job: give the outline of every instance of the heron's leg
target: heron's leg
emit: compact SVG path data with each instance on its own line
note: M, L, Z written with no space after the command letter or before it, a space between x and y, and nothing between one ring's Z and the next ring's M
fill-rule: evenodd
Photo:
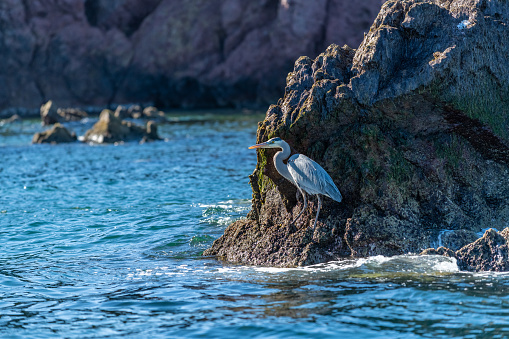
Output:
M292 224L294 224L300 217L303 213L307 207L307 202L306 195L299 187L299 190L301 193L303 197L304 203L304 205L302 209L297 216L291 223Z
M320 195L318 194L317 193L318 202L317 213L315 219L314 225L313 228L313 232L315 231L318 218L321 207L322 202L321 199Z

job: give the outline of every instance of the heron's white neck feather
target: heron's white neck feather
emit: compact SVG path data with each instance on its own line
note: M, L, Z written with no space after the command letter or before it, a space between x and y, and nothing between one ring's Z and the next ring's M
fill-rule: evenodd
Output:
M282 141L281 144L282 151L277 152L274 156L273 159L276 170L285 178L295 185L295 183L288 169L286 164L282 161L286 159L290 156L291 152L289 145L286 142Z

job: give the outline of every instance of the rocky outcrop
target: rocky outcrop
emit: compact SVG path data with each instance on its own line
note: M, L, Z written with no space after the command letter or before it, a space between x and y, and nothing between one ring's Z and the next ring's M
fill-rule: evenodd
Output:
M9 118L0 120L0 126L7 124L15 123L17 122L21 122L22 120L22 119L19 115L15 114L10 117Z
M49 101L44 104L40 107L40 114L43 126L50 125L58 123L62 120L61 116L57 114L57 109L56 107L50 99Z
M50 99L49 101L41 106L40 111L41 120L43 125L50 125L61 122L72 121L78 121L88 116L86 112L80 109L76 108L57 108Z
M509 63L503 62L509 45L509 13L505 1L465 0L387 1L358 49L333 45L315 59L301 57L296 61L294 71L288 75L284 98L268 109L265 120L258 125L257 143L278 135L287 141L295 152L306 154L325 168L342 192L344 199L340 204L325 198L315 234L311 227L316 207L308 209L299 223L293 227L289 222L303 206L296 199L296 189L276 172L272 163L273 150L259 150L257 168L249 178L253 189L253 207L247 218L233 223L205 254L218 256L232 262L281 266L307 265L347 256L393 255L411 252L417 253L438 241L437 236L447 230L456 231L458 236L447 240L459 247L476 232L489 227L503 228L509 221L509 96Z
M157 134L157 127L154 122L149 122L146 127L139 126L131 122L121 120L110 110L105 109L101 114L97 123L94 124L92 128L85 133L84 138L84 142L97 143L113 143L117 142L138 140L144 142L158 140L160 139Z
M456 258L459 269L467 271L497 271L504 272L509 271L509 228L505 228L501 233L491 228L486 231L482 237L454 252L450 249L445 247L441 247L437 249L431 248L421 252L421 255L442 255Z
M368 0L360 2L341 0L265 0L249 1L227 0L192 0L188 1L156 0L51 0L43 1L1 0L0 5L0 95L0 118L10 116L15 113L30 114L44 102L51 100L64 107L107 106L112 103L151 102L160 107L204 107L264 104L274 100L282 94L285 75L290 71L294 60L301 55L316 55L326 46L333 43L358 45L384 0Z
M483 237L455 252L455 256L457 259L458 267L463 270L474 271L509 271L509 247L508 243L509 237L509 228L505 228L502 232L498 232L493 229L489 229L484 233Z
M75 133L71 133L63 126L59 123L55 123L52 128L43 132L35 134L32 141L33 144L49 143L51 144L66 143L75 142L77 139Z

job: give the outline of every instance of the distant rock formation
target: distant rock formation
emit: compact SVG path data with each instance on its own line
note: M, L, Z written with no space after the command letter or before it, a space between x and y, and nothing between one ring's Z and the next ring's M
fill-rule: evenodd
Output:
M44 104L40 107L40 114L43 126L52 125L61 122L62 118L57 112L57 108L50 99L49 101Z
M285 75L290 71L294 60L301 55L316 55L331 43L358 45L380 8L383 0L350 1L344 0L265 0L249 1L227 0L89 0L43 1L1 0L0 5L0 52L1 57L0 78L0 118L17 113L23 115L33 114L42 103L51 100L65 107L106 106L112 103L153 103L159 107L181 107L185 108L227 106L264 105L278 98L283 92Z
M488 227L503 229L509 222L509 84L509 63L505 62L509 44L509 14L507 3L501 0L396 0L386 2L358 49L332 45L315 59L301 57L296 61L294 71L288 75L285 96L268 110L264 121L258 125L257 143L278 136L286 140L296 152L309 156L325 168L340 189L345 199L340 204L325 198L315 234L312 229L315 208L308 209L296 226L289 223L303 205L296 200L296 189L276 172L272 163L275 150L258 151L258 164L250 179L253 192L252 209L247 218L233 223L205 254L217 256L231 262L278 266L308 265L349 256L393 255L420 252L438 241L438 235L449 229L447 244L458 248L476 238L476 233ZM465 268L480 269L485 268L465 259ZM492 243L502 244L502 238L494 235ZM472 253L467 246L461 253Z
M88 116L86 112L80 109L76 108L57 108L50 99L49 101L41 106L40 110L40 114L43 126L46 125L50 125L61 122L74 121L79 121Z
M113 143L117 142L138 140L144 142L158 140L160 139L157 133L157 128L154 122L148 122L146 128L128 121L124 121L117 117L115 115L111 110L105 109L101 114L97 123L94 124L92 128L85 133L83 141L88 142L101 144L102 143Z
M51 144L66 143L75 142L77 139L75 133L71 133L63 126L59 123L55 123L52 128L43 132L35 134L32 141L33 144L49 143Z
M22 120L22 119L19 115L15 114L10 117L6 119L1 119L0 121L0 125L10 124L12 123L21 122Z

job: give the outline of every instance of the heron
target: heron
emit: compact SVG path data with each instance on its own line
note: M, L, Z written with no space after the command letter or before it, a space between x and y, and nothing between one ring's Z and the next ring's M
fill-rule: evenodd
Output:
M295 154L290 157L291 152L289 144L280 138L276 137L265 142L251 146L249 149L266 148L280 148L281 150L276 153L273 158L274 165L276 169L282 176L293 184L299 190L303 197L304 202L304 206L292 223L293 224L299 219L307 207L307 202L306 193L317 196L318 202L318 206L313 228L313 233L316 228L318 218L322 203L321 195L326 196L338 202L342 202L342 196L339 190L330 176L320 165L308 157L302 154ZM282 161L288 158L287 165Z

